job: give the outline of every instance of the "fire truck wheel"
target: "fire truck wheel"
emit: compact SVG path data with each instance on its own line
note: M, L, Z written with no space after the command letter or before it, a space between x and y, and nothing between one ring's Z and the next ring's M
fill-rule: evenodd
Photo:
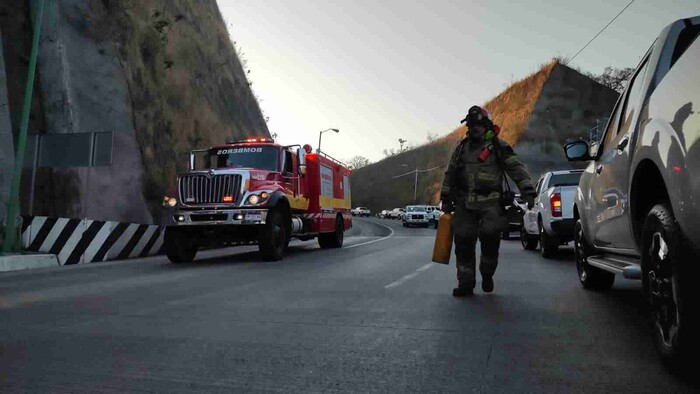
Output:
M318 238L320 247L325 249L332 248L338 248L342 247L344 239L344 226L343 221L339 216L336 220L335 231L330 233L323 233L319 234Z
M266 223L259 235L259 250L264 260L275 261L282 259L289 242L289 237L287 233L287 227L284 222L284 215L278 210L275 209L268 212Z
M164 242L166 256L173 263L188 263L193 261L197 251L197 247L191 240L191 238L178 231L166 231Z

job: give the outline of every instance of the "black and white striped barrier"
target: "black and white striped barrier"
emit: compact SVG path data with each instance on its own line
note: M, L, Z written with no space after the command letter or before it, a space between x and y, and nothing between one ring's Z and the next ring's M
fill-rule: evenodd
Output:
M32 252L42 252L57 255L60 264L65 265L152 256L160 253L163 244L164 226L126 223L109 221L100 221L85 219L75 219L34 216L35 217L23 217L22 236L22 246L24 250Z

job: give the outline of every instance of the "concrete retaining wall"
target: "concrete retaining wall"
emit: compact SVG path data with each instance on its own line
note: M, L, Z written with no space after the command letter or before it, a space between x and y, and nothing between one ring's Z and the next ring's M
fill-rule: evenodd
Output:
M32 252L41 252L56 255L61 265L79 264L151 256L160 254L162 248L164 236L164 226L84 219L54 218L39 216L23 218L22 235L22 246L25 251Z
M579 72L564 65L556 65L547 78L524 131L515 148L527 166L534 178L548 171L581 167L587 164L567 162L562 147L565 143L587 137L589 129L595 124L596 120L608 114L612 109L619 95L613 90L597 83Z

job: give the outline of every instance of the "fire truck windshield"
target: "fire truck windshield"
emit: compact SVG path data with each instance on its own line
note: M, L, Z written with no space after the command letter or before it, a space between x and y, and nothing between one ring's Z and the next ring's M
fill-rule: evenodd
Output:
M272 171L279 171L279 149L272 146L246 146L248 145L225 148L219 148L210 150L207 154L204 162L207 169L230 168L251 168Z

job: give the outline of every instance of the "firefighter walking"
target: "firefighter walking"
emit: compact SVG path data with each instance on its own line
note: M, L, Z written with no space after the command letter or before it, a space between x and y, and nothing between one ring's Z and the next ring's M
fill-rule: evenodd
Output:
M513 196L508 196L503 189L506 174L516 183L529 208L533 206L536 193L531 179L525 167L508 143L497 137L498 128L494 126L488 113L478 106L472 106L462 123L467 123L468 131L467 136L462 140L452 155L444 179L441 192L442 208L444 212L454 212L454 241L457 264L458 287L453 290L453 295L457 297L471 295L476 284L476 261L475 250L478 239L481 244L480 271L482 278L482 291L489 293L494 289L493 276L497 268L501 234L508 227L504 206Z

